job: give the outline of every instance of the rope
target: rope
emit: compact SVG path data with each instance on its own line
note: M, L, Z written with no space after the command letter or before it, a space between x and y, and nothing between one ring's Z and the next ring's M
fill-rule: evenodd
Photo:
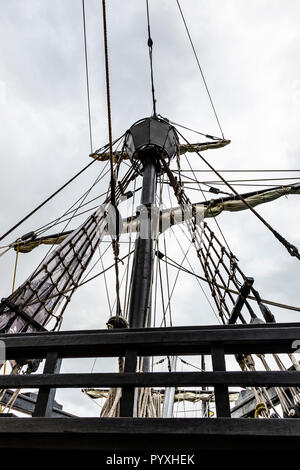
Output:
M115 185L113 163L112 135L111 113L110 90L109 68L108 55L108 45L107 34L106 11L106 4L105 0L102 0L103 21L104 41L105 62L106 82L107 111L108 119L109 146L110 159L111 179L111 203L115 208Z
M287 250L291 256L296 256L300 261L300 254L298 250L295 246L290 243L282 236L262 217L233 187L230 183L228 183L218 171L214 169L212 165L195 149L195 152L203 161L228 187L250 210L273 234L277 239ZM178 134L183 138L186 143L190 144L186 138L177 130Z
M202 372L203 372L203 369L197 366L196 365L189 362L179 357L179 359L183 364L188 365Z
M100 272L94 275L88 279L84 281L83 281L76 286L76 288L78 288L84 285L98 277L105 273L109 270L114 267L114 263L108 267L104 269ZM66 294L73 291L75 287L70 287L70 288L63 290L60 292L52 295L48 297L49 300L53 298L57 297L62 294ZM134 251L133 249L129 254L124 255L123 257L117 261L122 263L122 262L131 255ZM28 303L28 307L29 306L35 305L39 303L39 300L37 300L32 302Z
M231 250L223 232L216 218L214 218L214 220L221 235L229 251L231 251ZM193 171L192 167L187 156L185 154L185 157L191 171ZM199 181L198 186L199 188L202 193L204 199L207 200L204 193L202 192L202 188L200 187L200 183ZM195 179L196 179L196 177L195 173L191 173L193 174Z
M165 269L166 281L167 287L168 301L166 309L170 310L169 311L169 319L171 328L173 326L172 321L171 301L171 299L173 292L175 288L175 285L173 286L172 293L170 293L170 285L168 268L168 264L164 259L165 263ZM166 244L165 233L163 234L164 240L163 239L164 245L164 251L165 257L167 252ZM166 311L162 313L164 314L164 317L166 315ZM179 275L179 270L178 273Z
M101 252L100 245L99 246L99 251L101 263L102 269L102 271L104 275L104 280L106 295L108 303L109 310L110 312L111 317L112 315L112 311L109 294L108 286L107 282L106 273L104 266Z
M17 243L17 247L15 263L14 269L13 280L12 289L12 293L14 292L15 288L16 273L17 269L19 252L19 240ZM12 403L9 409L10 410L13 404L19 393L20 389L16 390L11 398L7 404L6 407L3 407L0 406L0 412L1 414L4 410L4 409L9 406L11 402L13 402ZM7 363L7 361L5 361L3 368L3 375L6 375Z
M16 257L15 262L13 278L12 290L12 294L14 292L15 288L16 273L17 269L19 253L19 241L17 241Z
M72 210L72 214L71 217L63 221L61 220L64 216L64 214L60 216L58 220L62 223L66 222L61 232L65 232L67 228L71 221L75 218L77 213L92 190L105 175L104 173L106 166L104 166L92 185L71 207L74 207L79 201L79 205ZM49 250L45 254L43 259L40 264L44 261L53 249L55 245L52 245ZM44 231L40 233L43 233L47 230L44 230Z
M119 223L118 214L116 208L115 184L114 169L113 164L112 133L111 112L110 89L109 69L108 52L107 28L106 15L106 4L105 0L102 0L103 21L104 41L105 60L106 80L107 111L108 119L109 144L110 158L111 180L111 203L115 211L116 220L117 226L117 236L116 240L113 240L112 243L114 255L115 265L116 289L117 301L116 314L121 315L120 289L119 276L118 262L119 250Z
M172 233L176 240L184 256L184 258L179 266L180 269L184 269L182 265L185 258L191 270L190 273L194 274L199 286L213 313L218 321L220 322L220 319L215 310L206 293L203 287L199 281L200 277L197 277L189 260L186 256L188 254L188 250L185 255L185 253L182 247L180 242L177 237L173 227L171 227L171 229ZM190 243L190 240L181 226L182 225L178 225L178 226L183 234L187 239ZM172 204L170 192L170 188L168 187L169 198L170 202L170 207L172 207ZM202 278L207 282L206 278ZM167 259L171 259L167 256L166 257Z
M293 181L297 182L300 178L300 177L284 177L282 178L267 178L247 179L239 179L227 180L227 183L246 182L253 182L274 181ZM220 181L210 180L205 181L201 181L197 180L195 181L191 180L193 181L183 181L183 183L196 184L221 184ZM186 178L188 177L185 175L181 175ZM183 174L186 170L182 170Z
M146 0L147 19L148 35L148 40L147 44L149 49L150 71L151 75L151 87L153 106L153 115L156 116L156 102L154 85L153 68L153 60L152 53L153 41L151 37L150 25L149 4L148 0Z
M257 403L257 404L255 408L254 417L255 418L257 419L262 412L266 412L267 410L266 406L264 402L261 402Z
M186 268L180 265L174 260L167 256L166 257L169 265L175 268L193 276L196 278L201 280L205 282L209 282L206 278L196 274L194 271L189 270ZM271 305L280 308L284 308L289 310L296 311L300 312L300 308L272 301L265 299L260 299L261 303ZM224 291L239 295L239 292L233 289L227 288L227 289L223 286L219 284L215 285ZM253 296L249 295L247 298L250 300L257 301L257 299Z
M0 241L2 240L14 230L18 227L42 207L54 197L79 176L87 169L97 160L93 160L81 170L77 173L63 185L46 199L41 203L33 210L29 213L22 219L12 227L5 233L0 237Z
M105 220L101 213L96 213L89 217L83 226L81 226L79 232L75 231L70 236L67 244L61 251L57 250L48 257L46 265L42 262L26 282L26 299L22 305L22 309L26 308L29 304L37 299L38 305L33 316L30 319L26 318L26 323L22 329L26 328L30 324L35 324L35 328L43 328L51 319L54 323L52 330L56 330L61 324L65 309L77 287L83 274L95 251L100 240L101 234L104 229ZM49 282L49 291L47 288L47 300L54 292L59 294L55 301L50 304L45 304L41 295L42 289L46 282ZM124 190L135 175L135 171L132 167L125 175L122 180ZM36 323L35 318L39 312L43 312L43 321L42 325ZM63 296L62 291L71 288L69 296ZM121 193L121 189L117 188L117 198ZM56 313L57 307L61 307L58 316ZM59 267L64 266L60 271L54 271ZM37 287L35 281L41 277ZM109 204L109 198L106 199L105 204ZM77 248L75 248L74 237L76 237L76 244ZM17 291L12 294L14 300ZM52 278L53 271L57 274ZM99 223L97 223L97 217L100 217ZM51 262L50 269L47 268ZM59 303L61 299L64 303Z
M91 154L93 153L92 132L91 119L90 95L89 77L88 64L87 44L86 35L86 28L85 7L85 0L82 0L82 4L83 24L84 46L85 61L86 83L87 96L88 112L89 135L90 142L90 146Z
M95 209L100 206L98 205L86 211L78 213L79 214L74 215L74 211L79 209L75 207L78 202L80 209L92 202L106 195L107 191L92 199L85 203L82 202L86 199L86 197L95 186L97 184L110 172L110 169L106 170L108 163L106 163L99 174L92 186L78 199L59 217L36 229L33 231L38 235L40 235L48 230L52 227L71 219L67 219L61 220L63 216L64 217L72 213L73 213L72 218L74 218L87 212ZM118 146L120 145L120 141L125 136L123 135L117 139L113 143L113 145L119 142ZM108 149L109 144L108 144L102 148Z
M191 207L191 219L186 219L186 224L191 236L191 240L196 250L197 256L200 262L206 277L214 300L223 323L226 323L225 317L230 318L230 310L225 301L225 294L226 292L234 305L234 299L228 291L229 283L232 282L239 291L240 287L236 277L236 269L243 278L246 278L236 264L236 259L232 253L226 251L214 234L208 227L206 222L200 232L197 226L197 215L192 209L191 203L179 182L174 176L167 163L162 157L161 159L162 164L170 180L170 184L173 188L176 197L184 213L187 207ZM218 277L223 285L226 289L223 295L216 285L216 277ZM226 284L219 267L223 267L228 280ZM213 245L213 239L218 243L219 254ZM227 267L223 259L224 255L230 263L230 267ZM214 253L217 257L217 262L212 258ZM208 243L204 242L202 235L204 235ZM240 319L245 322L241 314Z
M178 269L178 271L181 270L186 273L193 275L197 281L200 288L204 296L210 307L218 322L220 323L220 319L218 315L208 297L203 287L200 282L200 279L206 281L204 282L209 282L206 278L196 275L190 262L188 258L186 256L186 260L190 267L191 271L190 271L182 266L183 262L179 264L174 261L176 265L170 263L170 261L167 261L169 265ZM184 253L183 249L172 227L172 232L182 252L183 253ZM188 237L180 226L181 231L186 237L189 241ZM170 259L167 255L166 258L168 260Z
M11 248L10 244L7 248L0 253L0 257L7 253Z
M128 307L130 294L129 284L132 279L129 276L130 258L127 263L126 272L126 278L124 296L124 306L123 308L125 316L126 320L128 316L128 310L127 305ZM131 216L133 219L134 213L135 202L136 194L136 179L134 180L133 195ZM132 244L132 235L130 232L129 236L128 253L129 254L130 253ZM131 275L132 277L132 272Z
M225 307L225 315L227 316L230 312L225 302L225 293L229 294L230 300L234 303L234 299L230 294L239 294L241 284L236 277L236 273L240 274L244 280L246 278L236 263L237 259L232 254L227 252L211 230L204 224L206 229L203 233L209 245L205 246L204 239L201 241L203 248L197 250L197 254L201 262L205 275L206 279L200 277L175 263L173 266L191 274L200 279L206 280L211 288L212 294L223 322L224 322L223 313ZM172 172L164 160L162 163L169 177L171 185L180 204L190 204L190 203L177 179L175 179ZM298 307L293 307L280 304L263 299L262 302L283 308L288 308L296 311L300 311ZM225 283L224 277L220 275L220 267L223 266L226 276L228 276L228 282ZM227 257L230 262L230 269L227 268L223 259L223 255ZM213 245L213 239L217 242L219 248L221 252L219 255ZM253 310L246 301L246 306L253 319ZM212 248L212 254L215 254L218 258L217 262L214 262L210 253ZM232 282L236 290L230 288L230 282ZM249 296L249 300L258 300L253 297ZM241 314L240 318L244 324L245 322ZM216 277L222 282L218 284ZM224 291L224 294L221 294L220 289ZM193 235L192 240L197 240ZM209 267L210 262L213 264ZM193 226L191 231L194 231Z
M245 170L241 169L224 169L220 170L216 170L219 172L236 173L244 173L253 172L255 173L268 172L272 173L277 172L283 173L284 172L300 172L300 170L290 169L286 170L274 169L275 170L260 169L254 170L256 169L249 169ZM183 169L185 170L180 170L186 172L191 172L191 171L195 173L199 172L202 173L208 173L213 172L213 170L203 169L197 169L193 170ZM168 121L171 123L175 125L175 126L184 127L172 122L173 121ZM177 169L172 171L177 172Z
M189 39L195 58L201 75L212 107L219 129L223 138L224 138L224 134L214 105L205 77L201 66L199 61L198 56L193 43L187 24L181 7L179 1L180 0L176 0L180 13L182 19Z
M183 125L175 122L169 119L168 120L170 124L172 124L177 127L177 126L183 128L192 132L200 135L209 139L214 140L221 140L220 137L218 137L205 133L203 133L199 131L193 129ZM165 120L166 118L165 119L162 115L158 114L158 116Z

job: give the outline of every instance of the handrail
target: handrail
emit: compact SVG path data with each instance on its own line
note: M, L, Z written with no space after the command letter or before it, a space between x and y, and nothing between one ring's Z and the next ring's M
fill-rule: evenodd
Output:
M30 358L41 359L46 358L43 374L0 376L0 389L15 388L39 388L35 416L48 416L53 407L54 396L53 389L60 388L113 387L123 387L123 396L121 400L121 416L133 416L134 387L172 387L213 386L215 390L217 417L230 417L228 386L253 387L300 387L300 371L291 370L279 371L226 371L225 358L227 354L236 354L293 352L293 342L300 337L300 323L295 323L291 328L291 324L237 325L165 328L105 330L93 330L82 332L69 332L2 335L0 339L5 342L7 359ZM137 357L141 356L166 354L195 355L205 354L212 356L213 372L156 372L142 373L136 372ZM58 365L63 358L78 357L125 357L124 373L59 373Z

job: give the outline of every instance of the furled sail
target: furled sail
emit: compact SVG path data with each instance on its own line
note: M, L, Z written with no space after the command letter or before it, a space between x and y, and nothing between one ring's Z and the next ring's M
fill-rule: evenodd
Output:
M196 391L176 390L174 397L176 403L182 401L188 401L194 403L201 401L207 401L209 397L209 402L215 402L215 394L211 391L202 391L198 390ZM104 389L84 389L81 391L90 397L90 398L95 399L107 398L110 390ZM239 392L229 392L229 400L235 403L239 396ZM153 389L152 392L154 394L158 394L161 398L164 402L165 391L164 389L158 390Z
M300 184L297 183L292 185L277 187L259 191L245 194L242 195L243 197L251 207L255 207L258 205L270 202L279 198L285 196L292 194L300 194ZM237 196L232 196L227 198L217 199L212 200L206 203L205 218L215 217L224 211L235 212L249 209Z
M230 140L222 139L218 139L220 140L215 140L211 142L198 143L190 144L179 144L179 154L181 155L187 152L191 153L203 151L211 149L216 149L221 148L230 144ZM96 152L90 155L94 159L101 161L105 161L109 160L110 156L110 152L100 152L98 153ZM127 152L123 151L114 152L114 162L116 163L120 161L125 159L129 159Z
M105 233L105 226L107 222L105 216L105 207L100 206L81 226L69 234L41 263L30 277L12 294L7 298L1 300L0 311L0 331L8 333L43 331L47 325L53 330L59 325L62 314L81 277Z
M237 196L230 196L228 197L192 204L192 209L201 219L215 217L224 211L235 212L249 209ZM300 184L298 183L292 185L284 186L243 194L242 195L251 207L270 202L287 195L294 194L300 194ZM69 236L70 232L61 233L22 241L14 244L14 248L22 252L29 252L41 244L59 244ZM181 207L173 208L161 210L159 216L159 231L162 232L171 226L180 223L186 219L186 214L183 214ZM139 216L123 219L122 224L122 233L133 233L139 231ZM103 235L107 235L107 230L105 227Z

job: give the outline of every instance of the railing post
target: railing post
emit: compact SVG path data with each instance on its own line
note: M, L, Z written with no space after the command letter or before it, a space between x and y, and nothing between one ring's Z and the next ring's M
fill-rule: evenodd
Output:
M215 392L215 396L216 408L217 417L231 417L230 411L230 407L228 390L228 386L225 384L223 385L218 385L214 387ZM217 343L212 345L211 351L212 357L212 361L213 371L226 371L225 357L224 352L224 348L222 344Z
M122 389L122 395L120 403L120 417L134 417L135 399L135 386L124 386ZM137 364L137 350L128 350L125 355L125 359L124 372L136 372Z
M34 417L51 417L53 408L56 389L43 386L40 386L34 411L32 415ZM43 374L54 374L60 372L61 364L62 360L58 356L56 352L49 352L47 355L43 372Z

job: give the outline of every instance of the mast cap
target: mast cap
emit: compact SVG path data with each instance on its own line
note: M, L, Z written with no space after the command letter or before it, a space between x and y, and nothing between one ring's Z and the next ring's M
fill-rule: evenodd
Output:
M157 117L150 117L138 121L130 127L126 134L125 141L125 148L128 155L131 160L136 159L143 161L149 158L150 153L152 158L156 156L157 162L160 156L162 156L170 161L177 153L179 144L177 134L175 128L167 122Z

